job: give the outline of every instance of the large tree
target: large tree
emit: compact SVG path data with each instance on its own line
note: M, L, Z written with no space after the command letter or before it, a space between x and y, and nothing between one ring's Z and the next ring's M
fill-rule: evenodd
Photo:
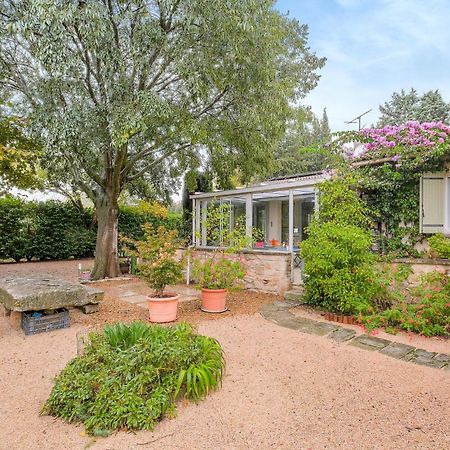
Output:
M42 186L42 179L39 173L37 162L39 151L38 144L31 139L26 133L27 125L26 119L9 114L7 108L0 106L0 195L8 192L12 187L25 188L33 188Z
M118 197L129 184L150 175L158 181L168 181L185 169L197 166L200 160L206 160L218 179L225 178L239 167L244 177L268 168L273 148L284 132L284 125L291 112L291 105L316 85L319 76L314 72L325 63L307 48L307 27L280 14L273 9L273 1L255 0L26 0L20 1L0 0L0 87L15 103L15 108L32 119L33 130L43 141L43 163L47 168L50 182L75 186L85 192L94 203L98 219L98 231L93 279L118 275L117 242Z
M280 144L276 152L277 160L274 168L273 175L280 176L288 176L308 172L321 170L333 165L336 157L335 153L331 152L327 144L331 142L331 134L326 109L323 110L322 118L320 119L312 112L310 108L299 108L295 116L289 121L284 138Z
M448 123L450 120L450 104L445 101L438 90L431 90L421 95L413 88L408 92L402 89L399 93L393 92L391 99L379 107L380 115L378 126L393 125L401 125L408 121L431 122L439 122Z

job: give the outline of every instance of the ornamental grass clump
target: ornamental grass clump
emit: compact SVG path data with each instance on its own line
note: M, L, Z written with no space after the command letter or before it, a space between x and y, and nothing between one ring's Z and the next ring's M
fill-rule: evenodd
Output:
M62 418L66 421L84 423L87 433L102 436L116 430L128 430L153 429L156 423L166 416L174 416L176 409L176 400L182 396L189 400L197 401L204 398L210 391L219 388L224 373L225 363L223 351L216 339L196 334L191 324L183 323L170 327L135 322L130 324L116 324L105 327L103 331L92 333L82 355L75 357L58 376L49 398L43 408L43 413Z

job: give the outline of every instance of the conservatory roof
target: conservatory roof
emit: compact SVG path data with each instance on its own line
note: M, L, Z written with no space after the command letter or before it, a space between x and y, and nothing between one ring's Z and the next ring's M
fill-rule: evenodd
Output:
M253 199L259 199L279 197L286 197L289 191L293 191L294 195L312 195L315 191L315 185L323 181L325 177L322 172L311 172L309 173L301 174L287 177L273 178L259 184L230 190L216 191L203 193L197 192L189 197L192 199L214 199L230 197L240 197L249 194L254 194Z

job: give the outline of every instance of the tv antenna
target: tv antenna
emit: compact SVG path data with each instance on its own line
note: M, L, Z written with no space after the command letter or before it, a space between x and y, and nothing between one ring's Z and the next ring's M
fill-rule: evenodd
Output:
M349 124L353 124L358 123L358 131L362 130L361 129L361 118L365 115L372 111L372 109L369 110L361 114L350 121L346 121L345 123Z

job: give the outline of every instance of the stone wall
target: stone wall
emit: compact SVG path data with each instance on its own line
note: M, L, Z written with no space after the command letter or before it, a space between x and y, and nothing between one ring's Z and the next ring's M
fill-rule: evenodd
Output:
M281 295L289 289L291 284L290 275L290 254L286 252L262 251L248 251L230 256L234 258L239 258L245 267L246 273L244 280L245 289L261 292L279 294ZM194 257L207 258L213 256L213 250L205 249L196 249L193 251Z
M399 264L407 264L411 266L412 272L407 281L410 285L414 286L418 285L420 276L423 274L435 271L450 276L450 260L432 259L420 259L407 258L403 259L397 259L392 262L392 265L395 266Z

